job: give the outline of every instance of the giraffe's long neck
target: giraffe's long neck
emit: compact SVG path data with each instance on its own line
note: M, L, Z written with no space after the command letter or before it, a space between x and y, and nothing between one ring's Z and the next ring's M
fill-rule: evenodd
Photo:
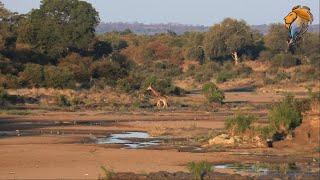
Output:
M160 97L160 93L158 92L153 88L151 88L151 92L152 92L154 96L159 97Z

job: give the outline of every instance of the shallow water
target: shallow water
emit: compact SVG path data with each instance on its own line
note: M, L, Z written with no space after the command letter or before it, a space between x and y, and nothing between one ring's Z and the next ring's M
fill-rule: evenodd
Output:
M216 170L220 169L224 169L231 170L237 173L242 173L257 174L261 175L278 174L291 174L295 175L297 174L315 172L319 172L319 163L304 163L302 164L294 163L246 163L235 163L231 164L218 164L213 166Z
M97 144L120 144L125 146L125 148L135 149L148 147L153 145L157 145L161 142L158 140L153 139L155 138L151 138L149 134L145 132L124 132L126 133L112 134L108 137L98 138L97 140Z

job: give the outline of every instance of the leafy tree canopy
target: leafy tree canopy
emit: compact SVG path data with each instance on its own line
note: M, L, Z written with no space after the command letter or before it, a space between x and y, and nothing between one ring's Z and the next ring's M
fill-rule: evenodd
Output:
M268 33L265 37L265 44L266 48L274 53L276 53L285 52L288 46L287 44L288 34L287 29L281 24L274 24L272 25L271 25L268 31Z
M244 51L246 47L251 46L254 42L253 37L253 33L249 26L243 21L239 21L231 18L226 18L221 24L217 24L213 26L207 34L204 41L204 44L207 54L211 60L212 59L228 56L236 52Z
M99 22L100 21L98 13L92 6L91 4L84 1L76 0L42 0L41 2L40 9L35 9L31 11L20 30L21 34L20 40L21 40L30 44L36 49L43 53L47 54L52 57L58 57L71 50L80 51L87 50L94 37L95 29Z

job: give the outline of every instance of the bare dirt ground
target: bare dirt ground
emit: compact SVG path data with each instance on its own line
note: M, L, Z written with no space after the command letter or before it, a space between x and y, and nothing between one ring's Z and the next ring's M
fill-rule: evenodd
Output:
M216 112L185 110L166 111L112 112L94 111L72 112L60 112L32 110L30 115L0 115L0 131L13 132L12 136L0 136L0 179L97 179L102 173L100 166L104 166L116 172L132 172L142 174L161 171L175 172L180 171L187 171L186 165L188 162L206 160L214 164L238 162L244 163L267 162L311 162L320 155L310 148L302 148L295 146L289 151L285 150L291 145L279 145L274 148L228 149L223 152L183 152L176 148L169 146L163 148L131 149L126 149L116 146L94 144L91 140L92 135L107 135L115 132L134 131L143 131L155 136L162 135L169 135L174 138L193 138L199 136L206 136L210 131L223 129L225 119L240 109L222 109ZM279 100L282 96L278 94L254 93L249 92L235 93L231 92L226 94L227 102L243 101L250 104L269 103ZM250 109L251 113L255 114L263 120L267 115L266 109ZM193 98L198 96L197 101L203 101L199 95L193 95ZM14 134L18 129L21 136ZM24 136L24 132L31 133ZM253 154L265 154L259 156Z

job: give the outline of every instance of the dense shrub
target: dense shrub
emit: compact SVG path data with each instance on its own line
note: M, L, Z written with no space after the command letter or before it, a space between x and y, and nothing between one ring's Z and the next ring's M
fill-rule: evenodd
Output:
M3 74L16 74L18 70L15 64L9 59L4 57L0 54L0 73Z
M177 65L169 62L170 61L156 61L155 63L154 61L153 69L156 74L157 72L157 76L165 78L172 78L181 74L182 72L181 68Z
M29 63L25 65L25 69L20 73L19 74L19 80L22 86L33 87L39 87L43 85L44 83L44 70L42 65Z
M96 61L92 64L90 70L91 68L92 77L95 79L99 79L100 82L102 82L107 83L104 85L106 85L114 87L117 85L117 81L120 79L127 77L130 71L134 65L124 56L117 53L113 53L108 59ZM100 80L102 80L104 81L100 81Z
M236 77L236 73L231 71L222 71L220 72L219 72L216 79L217 83L222 83L227 81Z
M141 74L131 72L126 78L120 79L117 82L117 87L121 90L128 93L130 92L139 91L142 85L144 78Z
M73 74L75 80L79 83L83 83L88 84L90 80L91 76L90 66L93 62L93 59L89 57L83 57L78 54L74 53L73 53L71 54L70 54L66 57L62 59L59 60L59 65L57 65L61 68L64 68L68 70L69 72Z
M320 71L320 54L319 53L317 54L312 54L309 59L310 59L310 64L315 68L316 68L317 71Z
M252 123L256 121L256 118L255 117L251 115L242 114L238 114L231 118L228 118L225 124L226 129L232 134L234 135L237 134L242 134L246 132L248 130L252 128Z
M218 88L214 83L209 83L205 84L202 88L202 91L204 95L207 99L209 103L222 103L225 98L223 91Z
M202 161L197 163L195 162L189 162L187 165L187 169L188 167L189 172L193 174L195 179L198 180L204 179L202 178L208 173L212 172L213 170L213 165L206 161Z
M295 56L291 55L293 54L283 53L279 53L281 54L276 54L272 59L272 63L273 67L282 67L287 68L295 66L300 64L299 58L298 60Z
M173 85L172 81L173 80L169 78L165 78L163 79L153 75L154 76L147 77L142 86L143 90L145 90L150 84L159 92L164 95L179 95L177 96L184 95L186 92L181 88L177 87Z
M0 87L0 106L3 106L7 101L9 97L8 93L7 92L4 88Z
M292 76L292 80L296 82L303 82L310 81L319 80L320 74L320 69L317 69L317 67L311 66L303 66L295 68L294 74Z
M290 74L285 72L278 72L276 76L275 81L279 82L283 80L287 80L291 78Z
M212 77L213 78L221 69L221 66L217 63L213 61L210 61L200 66L200 68L196 68L190 69L187 73L195 78L196 81L202 83L210 81Z
M202 71L198 71L194 76L195 81L201 83L207 82L211 80L212 74L210 74L212 73L208 74Z
M71 106L71 103L68 97L64 95L60 94L56 96L56 101L58 106L64 107L67 106Z
M9 74L7 75L0 74L0 87L9 88L16 88L20 87L18 77L14 75Z
M259 127L256 128L256 130L258 133L259 137L260 137L264 140L266 140L272 138L275 133L275 129L272 126L268 125L267 126Z
M45 83L47 87L60 88L74 88L75 86L75 82L74 78L73 73L64 68L62 68L54 66L45 66L44 69L44 75Z
M243 64L239 64L241 65L235 67L235 70L236 72L239 77L244 77L242 78L247 77L253 72L253 69L250 67Z
M300 111L299 110L296 106L296 101L293 96L289 95L287 95L281 102L277 103L274 105L272 107L269 111L269 119L272 127L278 131L280 133L286 133L290 130L291 130L300 125L302 116Z
M259 60L264 61L271 61L271 59L272 59L274 54L270 51L264 51L260 52L259 56Z

